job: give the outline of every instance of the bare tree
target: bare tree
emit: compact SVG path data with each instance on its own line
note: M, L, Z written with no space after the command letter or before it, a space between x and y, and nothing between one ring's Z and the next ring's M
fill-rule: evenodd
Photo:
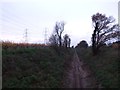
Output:
M49 39L50 45L53 46L58 46L58 39L57 35L52 34L50 38Z
M69 47L70 47L71 39L70 39L68 34L66 34L63 36L64 40L63 44L66 48Z
M70 47L71 41L70 37L68 40L68 47Z
M92 21L94 29L92 36L92 50L94 55L98 53L99 49L104 43L113 38L119 37L117 36L120 34L119 27L118 29L119 25L117 24L112 23L116 20L112 17L113 16L107 17L105 15L98 13L96 13L96 14L92 16Z
M50 45L54 46L52 45L60 47L63 46L67 47L65 48L70 47L71 39L70 39L68 34L65 34L62 38L62 34L64 30L64 25L66 24L62 21L60 22L56 22L54 29L55 29L53 33L49 39Z
M64 27L65 23L62 21L60 22L56 22L55 28L55 32L58 37L59 46L61 47L62 45L62 32L64 31Z

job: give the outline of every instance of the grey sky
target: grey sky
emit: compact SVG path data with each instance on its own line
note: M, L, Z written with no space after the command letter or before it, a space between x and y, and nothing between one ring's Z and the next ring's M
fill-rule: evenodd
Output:
M23 42L24 40L24 35L26 27L28 30L28 42L43 43L44 43L44 36L45 28L47 28L47 38L49 38L49 37L53 31L54 26L56 21L66 21L65 30L63 34L68 33L70 36L72 40L72 45L76 45L78 43L82 40L86 40L89 44L91 40L91 35L93 31L92 25L91 18L92 15L97 13L98 12L105 14L107 15L105 16L113 16L116 20L116 24L118 21L118 1L120 0L37 0L31 0L33 1L28 0L22 1L17 0L7 1L5 0L0 2L0 20L1 32L0 39L4 40L8 40L16 42Z

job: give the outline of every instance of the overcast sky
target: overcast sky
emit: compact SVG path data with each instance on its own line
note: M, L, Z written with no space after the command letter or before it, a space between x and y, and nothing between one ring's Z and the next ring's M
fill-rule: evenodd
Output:
M82 40L86 40L90 45L91 43L91 36L93 31L91 17L92 15L97 13L98 12L104 14L106 14L106 16L113 16L116 20L116 24L118 21L118 1L120 0L8 0L1 0L0 5L0 28L1 32L0 37L1 40L7 40L17 42L24 42L25 40L25 32L26 28L28 31L28 42L33 43L31 42L38 43L44 43L45 33L45 27L47 31L47 40L52 33L56 22L57 21L65 21L66 25L65 24L65 29L63 35L67 33L70 36L71 40L71 45L75 45L79 43Z

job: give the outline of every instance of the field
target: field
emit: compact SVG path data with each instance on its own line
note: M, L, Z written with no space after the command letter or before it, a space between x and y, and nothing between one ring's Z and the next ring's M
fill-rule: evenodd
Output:
M58 88L62 87L62 84L64 80L65 76L66 69L68 69L70 61L74 53L72 49L59 48L47 46L43 44L31 44L19 43L3 42L2 45L2 80L3 78L2 87L5 88ZM80 48L76 48L77 53L80 59L82 59L90 68L93 73L93 74L97 80L97 82L101 84L102 87L107 88L120 88L120 85L118 85L119 81L119 76L120 74L118 70L119 66L118 64L118 60L120 60L120 57L118 57L119 52L118 48L108 47L109 46L105 46L103 47L102 47L100 52L98 55L94 56L92 54L91 47L86 48L88 49Z
M87 48L88 49L80 48L76 48L76 50L79 56L84 62L90 66L90 68L93 72L95 76L98 81L102 86L102 87L107 88L117 88L119 87L120 89L119 83L118 85L119 81L118 83L119 79L119 75L120 75L118 71L119 66L118 64L118 60L120 60L120 57L118 56L119 52L118 54L118 48L114 48L106 46L104 47L102 47L100 52L97 56L93 56L92 54L91 47Z
M3 78L2 87L5 88L47 88L52 88L61 87L64 74L65 64L70 58L70 54L69 50L62 49L61 51L54 49L51 47L43 45L33 44L18 44L7 42L3 42L2 45L2 80Z

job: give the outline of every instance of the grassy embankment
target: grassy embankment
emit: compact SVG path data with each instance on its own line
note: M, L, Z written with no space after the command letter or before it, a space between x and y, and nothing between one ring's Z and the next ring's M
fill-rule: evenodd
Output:
M92 54L91 47L90 47L86 49L82 49L78 48L76 50L78 54L80 59L81 59L86 63L87 63L93 72L99 83L101 83L103 87L108 88L117 88L119 87L120 89L120 86L118 85L119 81L118 83L119 79L118 81L120 75L118 71L119 66L118 64L118 60L120 60L120 57L118 55L118 47L117 49L110 47L103 47L102 46L101 51L98 55L94 56Z
M3 84L2 82L3 88L47 88L45 87L50 88L61 87L62 80L64 73L65 63L69 60L70 56L71 53L68 51L64 49L57 51L49 46L29 44L28 45L24 44L17 44L7 43L3 43L2 50L2 72Z

